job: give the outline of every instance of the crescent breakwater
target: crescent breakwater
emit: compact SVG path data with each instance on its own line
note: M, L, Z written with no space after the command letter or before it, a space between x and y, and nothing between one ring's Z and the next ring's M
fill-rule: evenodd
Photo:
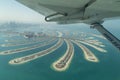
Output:
M40 37L36 38L28 39L19 40L21 39L12 40L14 39L10 40L5 40L5 42L13 43L17 42L15 43L25 42L32 41L36 41L43 40L48 38L50 37Z
M85 59L92 62L99 62L98 58L86 47L83 45L77 42L72 40L72 42L79 46L82 50L84 54Z
M73 45L70 41L65 39L65 41L67 45L67 49L65 54L52 64L52 68L57 71L65 71L68 67L69 69L69 66L72 60L74 53L74 49Z
M35 41L29 42L29 41L25 43L18 43L14 44L16 43L3 44L2 43L1 47L7 47L16 46L27 45L36 43L44 41L50 38L45 39L47 38L41 40Z
M33 54L22 57L13 59L14 60L9 61L9 64L16 65L26 63L33 60L41 57L51 53L60 47L63 43L64 42L62 38L59 38L58 42L54 45L51 47L47 49Z
M20 52L26 51L38 48L46 46L54 42L55 41L57 41L57 39L52 39L52 40L45 42L35 45L28 47L21 48L9 50L4 51L0 52L0 55L5 55L14 54Z

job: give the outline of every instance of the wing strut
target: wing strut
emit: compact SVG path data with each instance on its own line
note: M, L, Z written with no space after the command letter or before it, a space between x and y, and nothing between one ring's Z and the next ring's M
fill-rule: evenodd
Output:
M50 22L48 21L52 21L52 19L64 16L67 16L69 14L65 13L55 13L50 15L46 17L45 16L45 21Z
M106 29L103 27L104 26L99 23L95 23L91 25L91 28L94 28L97 29L105 38L106 36L106 40L107 38L115 47L119 49L120 52L120 40L117 38L111 33Z

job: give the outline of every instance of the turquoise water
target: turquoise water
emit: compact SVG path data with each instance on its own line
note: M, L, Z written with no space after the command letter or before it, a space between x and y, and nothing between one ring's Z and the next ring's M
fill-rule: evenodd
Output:
M118 50L114 47L107 41L102 39L96 38L98 39L104 43L107 47L103 48L105 49L109 52L105 53L102 53L94 49L89 46L87 46L96 56L100 61L101 62L96 63L90 62L86 60L85 59L82 51L78 46L74 44L75 53L72 61L70 66L66 71L62 72L58 72L52 69L51 66L52 63L60 58L65 52L67 48L66 42L58 49L48 55L45 56L34 60L24 64L18 65L12 65L8 64L9 61L15 58L24 56L35 53L48 48L56 43L57 42L52 43L48 46L43 47L28 51L22 52L16 54L6 55L0 55L0 80L120 80L120 54ZM5 37L1 37L0 40L0 44L6 43L3 41L7 39ZM1 46L0 49L2 52L3 48ZM7 48L3 49L5 50L7 50ZM12 50L14 48L13 46ZM18 46L17 48L19 48Z

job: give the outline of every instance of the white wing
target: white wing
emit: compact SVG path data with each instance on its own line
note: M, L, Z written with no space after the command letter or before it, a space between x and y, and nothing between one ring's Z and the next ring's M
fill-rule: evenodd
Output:
M100 19L109 18L116 17L120 17L120 0L96 0L96 2L95 2L86 9L85 15L87 16L91 16L92 18L92 16Z
M95 22L99 22L103 20L105 18L117 17L120 16L120 0L16 0L21 3L38 12L46 17L45 20L48 21L55 21L59 23L65 23L69 22L67 23L81 22L88 23L90 24Z
M91 0L80 0L82 1L78 0L16 0L23 4L36 11L46 16L51 15L49 14L59 12L62 13L71 13L81 8Z

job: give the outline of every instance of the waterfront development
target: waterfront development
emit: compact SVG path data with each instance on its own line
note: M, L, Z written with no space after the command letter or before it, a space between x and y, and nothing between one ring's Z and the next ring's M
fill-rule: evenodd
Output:
M49 45L50 43L54 42L54 39L46 42L43 42L39 44L28 47L20 48L18 49L8 50L0 52L0 55L5 55L12 54L16 53L30 50L38 48Z
M15 40L17 39L13 40L14 39L5 40L5 42L14 43L25 43L29 41L29 42L32 41L40 41L41 39L41 41L46 39L51 37L39 37L37 38L32 38L30 39L22 38L22 40L19 39Z
M38 58L46 55L54 51L58 48L63 44L63 39L59 39L59 41L53 46L47 49L40 52L29 55L22 57L14 59L9 62L11 64L22 64L30 61Z
M27 34L24 33L23 37L23 40L20 41L19 39L17 40L16 41L11 39L12 40L5 40L6 44L2 44L2 48L3 47L20 46L31 45L33 46L28 46L20 48L12 49L10 50L0 51L0 55L7 55L23 52L32 50L43 47L47 46L54 43L58 40L58 42L54 45L46 49L39 52L38 52L28 55L21 57L16 58L9 61L9 64L14 65L26 63L39 58L43 56L47 55L58 49L61 45L62 47L63 41L66 43L67 47L66 52L57 60L51 64L52 66L51 68L55 70L56 71L61 71L59 72L67 70L69 67L71 62L74 55L74 47L73 43L74 43L80 48L81 48L84 54L84 56L87 61L93 62L97 62L101 61L99 60L98 59L91 50L86 47L89 46L103 53L104 53L108 52L102 48L106 46L105 45L94 37L92 36L87 37L88 35L84 33L81 33L81 34L78 39L77 33L72 33L72 35L67 34L60 31L56 31L55 33L52 33L51 38L48 32L48 35L44 34L45 36L44 35L43 37L43 33L38 35L42 35L42 36L35 37L37 36L33 34L35 33L30 32L26 32ZM73 37L76 36L76 40L74 37L72 40L72 36ZM26 39L26 38L27 37L28 37L31 39ZM97 37L101 35L96 35ZM100 37L98 37L102 39L104 38ZM52 36L53 34L54 36L54 37ZM46 37L47 35L49 37ZM92 35L94 35L93 33ZM56 34L56 38L55 36ZM24 36L26 36L26 37L25 37ZM33 44L35 45L32 45ZM86 45L88 46L85 46Z
M120 55L114 47L109 44L109 42L107 42L105 38L98 33L96 34L88 32L82 32L78 30L74 30L74 28L70 29L61 28L55 29L52 30L51 28L47 29L43 29L46 27L43 28L38 30L38 32L31 31L14 32L10 33L10 30L8 34L7 31L0 32L0 66L1 64L0 71L0 80L51 80L119 80L120 69L120 65L119 61L120 59ZM106 77L103 79L104 78L101 79L101 77Z
M26 42L17 43L15 40L14 43L2 44L1 47L6 47L13 46L17 46L26 45L30 44L39 43L46 40L48 38L42 38L44 39L35 40L34 42L34 40L31 42L28 41Z

